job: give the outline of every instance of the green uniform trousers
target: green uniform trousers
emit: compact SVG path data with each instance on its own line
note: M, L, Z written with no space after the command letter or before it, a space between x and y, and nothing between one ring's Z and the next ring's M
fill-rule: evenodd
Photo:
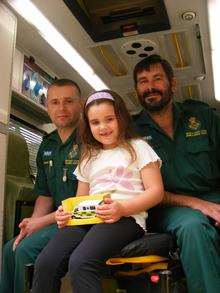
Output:
M30 263L34 263L38 255L48 242L55 234L57 231L57 225L54 224L44 228L23 239L14 252L13 252L12 248L14 239L6 243L3 250L3 256L2 277L0 287L0 293L23 293L25 289L25 265Z
M211 220L199 211L190 208L171 206L173 207L155 208L150 214L151 221L159 232L169 232L173 234L177 241L177 245L180 249L180 256L184 271L187 278L188 293L220 293L220 229L214 227L212 220ZM220 195L216 195L208 196L209 201L220 203Z

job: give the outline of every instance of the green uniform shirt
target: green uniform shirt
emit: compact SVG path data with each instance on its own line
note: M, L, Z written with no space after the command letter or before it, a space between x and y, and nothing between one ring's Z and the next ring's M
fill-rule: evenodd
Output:
M48 135L45 136L39 148L37 159L37 169L38 169L36 182L35 187L35 192L39 195L48 196L52 196L54 200L54 205L56 209L60 205L62 200L67 198L71 196L75 196L77 188L77 181L76 177L73 173L78 163L79 155L79 146L76 137L76 131L69 137L65 143L62 143L57 131L55 131Z
M189 100L182 103L173 103L174 127L174 136L172 140L157 124L156 125L144 109L138 116L134 117L134 120L137 132L148 141L163 161L161 170L163 178L165 189L170 192L200 196L220 190L220 119L212 109L207 104L197 101Z

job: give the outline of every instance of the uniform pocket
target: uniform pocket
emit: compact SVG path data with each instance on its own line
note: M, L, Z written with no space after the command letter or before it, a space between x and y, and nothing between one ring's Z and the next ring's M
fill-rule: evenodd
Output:
M47 183L49 190L50 194L54 194L56 190L56 175L54 166L49 165L51 164L45 163L44 166L44 168L46 176Z
M66 197L68 194L68 198L70 196L75 196L77 190L78 182L78 181L74 173L76 166L74 163L73 165L69 165L67 169L67 180L64 185Z
M204 137L191 138L187 138L187 144L186 142L188 152L193 154L203 152L209 152L213 151L213 148L210 143L208 137L206 137L202 136Z
M44 161L44 168L47 179L49 180L55 176L55 172L54 167L52 161L53 160L48 160L50 161Z
M67 169L67 176L68 180L72 181L77 180L76 176L75 176L74 172L76 168L76 166L74 163L73 165L69 165Z
M198 137L200 138L195 138L187 140L187 156L190 163L197 172L199 174L205 178L214 179L218 177L219 175L219 168L217 160L217 150L210 142L208 138L209 137Z

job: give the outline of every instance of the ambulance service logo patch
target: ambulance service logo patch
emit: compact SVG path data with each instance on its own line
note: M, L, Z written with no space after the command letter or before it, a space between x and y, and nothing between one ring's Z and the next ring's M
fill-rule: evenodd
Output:
M65 161L65 165L73 165L78 164L79 160L78 161L79 151L79 146L76 144L74 144L71 151L69 153L66 160Z
M188 121L188 128L193 131L199 130L201 127L201 122L195 117L190 117Z
M187 126L186 137L193 137L207 135L207 131L206 129L202 129L202 126L201 121L200 121L195 117L194 116L190 117L187 121Z

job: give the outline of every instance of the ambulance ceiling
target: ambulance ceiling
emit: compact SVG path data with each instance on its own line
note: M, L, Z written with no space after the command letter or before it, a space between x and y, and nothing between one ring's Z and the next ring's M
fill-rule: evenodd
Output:
M74 16L80 23L94 41L96 42L108 40L139 34L143 34L170 29L170 25L164 1L158 0L132 0L128 1L122 0L111 0L107 1L97 0L86 0L82 1L76 0L64 0L64 1Z
M106 1L100 0L80 0L76 1L64 0L31 0L63 35L90 65L109 87L122 95L132 113L138 112L140 108L134 89L132 75L133 68L136 63L146 56L155 53L159 54L170 61L174 68L178 83L175 98L179 100L191 97L203 101L207 101L215 107L219 107L214 97L213 81L211 63L211 49L209 37L207 7L207 0L166 0L162 1L146 0L120 0L116 1L110 0ZM85 96L94 90L45 42L35 29L18 16L18 27L17 46L35 57L36 62L43 64L58 77L67 77L75 79L80 85ZM73 12L73 7L77 8Z

